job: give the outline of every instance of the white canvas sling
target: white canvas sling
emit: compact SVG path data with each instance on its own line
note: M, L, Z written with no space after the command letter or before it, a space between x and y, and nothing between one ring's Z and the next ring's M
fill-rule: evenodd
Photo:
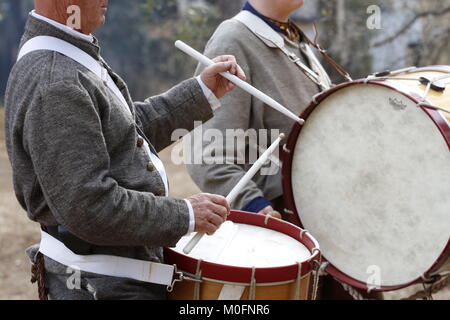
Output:
M109 276L128 278L145 282L166 285L170 289L173 284L175 274L180 275L176 270L175 266L140 260L107 255L92 255L86 256L76 255L61 242L42 230L41 235L40 252L44 255L62 264L72 268L87 272ZM20 50L17 61L18 61L28 53L39 50L51 50L62 54L78 62L99 77L105 84L117 97L126 109L130 116L132 116L129 106L122 94L108 73L106 69L102 67L98 61L82 50L71 44L63 40L54 37L44 36L38 36L26 42ZM145 140L145 148L155 166L158 170L162 177L166 187L166 196L167 194L167 178L162 162L157 156L152 153L148 144Z
M109 255L89 255L83 256L75 254L60 241L43 231L41 231L41 239L39 251L44 255L74 270L78 270L91 273L115 277L128 278L149 283L172 286L174 275L176 272L175 266L152 262Z

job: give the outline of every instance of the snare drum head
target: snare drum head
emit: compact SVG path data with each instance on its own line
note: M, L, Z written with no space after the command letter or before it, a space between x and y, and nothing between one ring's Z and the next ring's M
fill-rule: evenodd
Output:
M293 265L307 260L311 257L311 253L307 247L295 239L282 233L273 230L251 225L226 221L217 231L213 236L204 236L199 243L192 251L189 256L196 259L213 263L237 267L258 268L269 268ZM175 251L182 253L185 246L194 235L183 237L176 245Z
M323 255L332 265L348 276L364 283L373 283L374 270L380 272L379 284L384 287L405 285L420 278L436 261L442 254L449 240L450 220L450 151L445 138L428 114L418 107L414 101L403 94L388 87L372 84L356 84L339 89L320 102L309 115L291 151L291 173L290 186L296 210L303 226L319 241Z

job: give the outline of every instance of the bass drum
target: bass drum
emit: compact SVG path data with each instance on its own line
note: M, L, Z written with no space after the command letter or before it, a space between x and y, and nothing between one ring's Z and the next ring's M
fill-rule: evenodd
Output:
M450 67L436 66L390 74L383 78L373 77L340 85L318 95L301 117L307 120L303 126L295 125L287 142L283 156L283 181L285 205L291 221L310 231L320 244L323 257L329 262L326 272L338 280L356 288L383 291L399 289L431 278L449 268L450 244L449 240L450 232L450 114L443 111L450 108Z

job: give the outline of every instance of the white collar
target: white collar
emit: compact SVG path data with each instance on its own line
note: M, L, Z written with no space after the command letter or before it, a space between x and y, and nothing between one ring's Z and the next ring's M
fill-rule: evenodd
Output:
M75 37L92 43L94 40L94 36L93 38L92 34L88 35L84 34L73 29L65 25L48 18L38 14L37 14L34 9L30 14L31 15L37 19L44 21L50 24L64 32L70 35Z
M245 10L236 15L233 19L237 20L241 22L245 25L256 35L268 46L274 48L279 47L284 47L285 41L283 37L277 32L269 26L266 22L256 15L250 12Z
M278 48L280 49L292 58L290 51L285 48L285 42L293 44L301 50L306 56L310 63L312 70L318 74L321 79L323 88L327 88L331 87L331 81L327 73L313 52L310 46L306 44L297 45L286 39L272 28L262 19L256 15L246 10L241 12L232 19L234 19L242 23L264 43L271 48Z

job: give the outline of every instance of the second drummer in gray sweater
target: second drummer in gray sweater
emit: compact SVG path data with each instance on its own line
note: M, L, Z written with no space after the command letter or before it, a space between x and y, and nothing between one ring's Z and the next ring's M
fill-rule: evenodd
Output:
M242 12L236 17L221 24L207 44L205 54L210 57L220 54L233 54L247 75L248 82L298 115L307 107L312 97L320 91L320 86L309 78L299 66L280 49L275 46L279 44L299 58L302 63L309 66L319 74L324 88L329 87L329 78L303 42L299 33L289 22L281 23L266 17L254 9L263 1L257 0L246 4ZM192 153L191 164L187 165L188 170L193 179L202 190L223 195L227 195L251 166L248 156L255 152L255 142L233 143L233 134L239 136L256 134L259 154L277 138L279 133L288 134L295 122L242 90L238 89L222 99L222 109L215 111L215 117L198 129L203 131L203 144L191 142L193 147L186 151ZM275 159L270 170L266 170L256 176L235 201L231 204L232 208L268 214L275 210L282 211L282 197L281 173ZM291 5L285 6L274 3L269 5L276 7L283 7L287 22L289 14L302 6L302 1L288 1ZM217 139L212 142L207 137L209 129L219 129L227 139ZM202 164L193 161L194 155L198 157L199 153L203 154ZM223 154L211 154L211 149L223 149ZM198 139L199 134L193 134L191 140ZM198 75L203 69L201 64L197 70Z
M233 54L244 70L250 83L298 115L306 109L315 94L332 86L330 79L311 49L312 44L289 18L290 14L303 5L303 0L249 0L237 16L222 23L207 44L205 54L210 57L222 54ZM291 119L252 97L239 88L222 99L222 108L215 111L215 117L197 129L191 137L190 151L192 164L187 165L189 172L194 180L203 191L219 194L226 196L251 167L256 149L265 149L277 138L279 133L289 133L294 123ZM274 209L283 212L283 194L281 173L279 160L275 156L269 169L262 170L230 206L235 209L274 215ZM323 276L319 292L320 299L332 299L347 300L352 298L332 276ZM383 299L381 294L368 294L361 291L362 296L374 299ZM332 62L332 66L345 78L345 72ZM202 162L198 163L198 155L202 155ZM202 71L204 67L198 66L197 73Z

